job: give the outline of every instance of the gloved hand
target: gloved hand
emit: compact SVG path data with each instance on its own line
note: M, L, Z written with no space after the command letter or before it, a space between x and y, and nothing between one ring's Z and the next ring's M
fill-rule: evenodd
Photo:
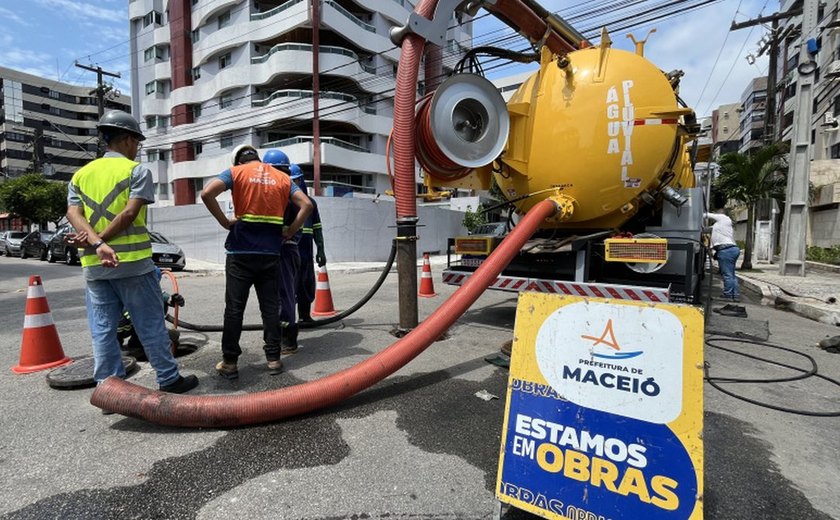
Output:
M178 307L183 307L185 304L185 300L181 294L177 293L173 293L170 298L168 304L173 307L177 306Z
M318 266L321 267L325 266L327 262L326 257L323 251L318 251L316 255L316 261Z

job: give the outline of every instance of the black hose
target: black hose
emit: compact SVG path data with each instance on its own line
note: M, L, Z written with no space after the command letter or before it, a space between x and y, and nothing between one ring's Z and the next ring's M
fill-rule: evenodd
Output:
M312 321L299 322L297 326L301 329L309 329L319 327L337 322L349 316L366 304L381 287L390 271L396 256L396 240L393 240L391 250L387 262L378 279L365 296L351 307L335 316L329 318ZM178 322L178 326L190 330L202 332L222 332L224 327L216 325L198 325L187 322L179 318ZM263 330L262 324L245 324L242 328L243 331L252 331ZM175 323L173 319L168 313L165 319L171 323Z
M833 411L825 412L794 409L759 401L739 395L724 388L717 383L758 383L763 384L787 382L805 379L813 376L824 380L836 386L840 386L840 381L828 377L818 373L818 368L815 360L810 355L788 348L766 342L745 339L712 338L705 341L711 348L715 348L763 362L791 369L801 373L794 376L778 378L762 379L728 378L709 377L709 363L704 364L705 380L714 388L734 398L769 409L799 415L819 417L840 417L840 411ZM714 344L717 342L731 342L758 345L793 353L806 358L811 362L811 368L805 369L753 355L737 350L727 348Z

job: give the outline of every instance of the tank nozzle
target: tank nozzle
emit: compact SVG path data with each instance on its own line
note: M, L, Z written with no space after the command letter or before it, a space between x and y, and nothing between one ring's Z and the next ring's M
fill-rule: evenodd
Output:
M684 205L689 199L670 186L665 186L661 191L663 198L676 207L680 207Z

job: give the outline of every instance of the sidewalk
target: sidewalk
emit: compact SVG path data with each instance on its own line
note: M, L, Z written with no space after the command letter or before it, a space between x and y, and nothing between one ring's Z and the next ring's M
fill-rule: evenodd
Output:
M762 304L785 309L816 321L833 325L840 325L840 267L808 262L806 266L806 277L779 275L779 264L755 264L750 272L735 271L743 291L750 291L760 296Z
M378 262L328 262L326 267L330 273L371 272L377 272L382 270L386 264L385 260ZM185 273L207 274L210 273L223 273L225 269L224 264L194 259L188 257L186 263ZM431 266L439 268L446 266L446 255L430 255L430 262ZM417 258L417 265L418 269L422 267L423 258ZM391 271L396 271L396 259L392 266ZM438 272L437 268L434 272Z

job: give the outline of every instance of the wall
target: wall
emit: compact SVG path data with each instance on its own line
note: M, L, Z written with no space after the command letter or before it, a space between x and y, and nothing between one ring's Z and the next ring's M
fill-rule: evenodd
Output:
M329 262L386 261L390 252L391 242L396 233L395 224L395 206L393 201L362 198L337 198L315 197L322 219L327 258ZM224 262L224 242L227 232L219 225L202 204L149 208L147 220L150 229L160 232L184 249L187 258L220 263ZM428 207L418 206L420 221L418 231L420 238L417 248L419 258L425 252L439 251L445 254L448 237L467 233L462 226L463 213L442 207ZM228 204L222 204L224 210Z

